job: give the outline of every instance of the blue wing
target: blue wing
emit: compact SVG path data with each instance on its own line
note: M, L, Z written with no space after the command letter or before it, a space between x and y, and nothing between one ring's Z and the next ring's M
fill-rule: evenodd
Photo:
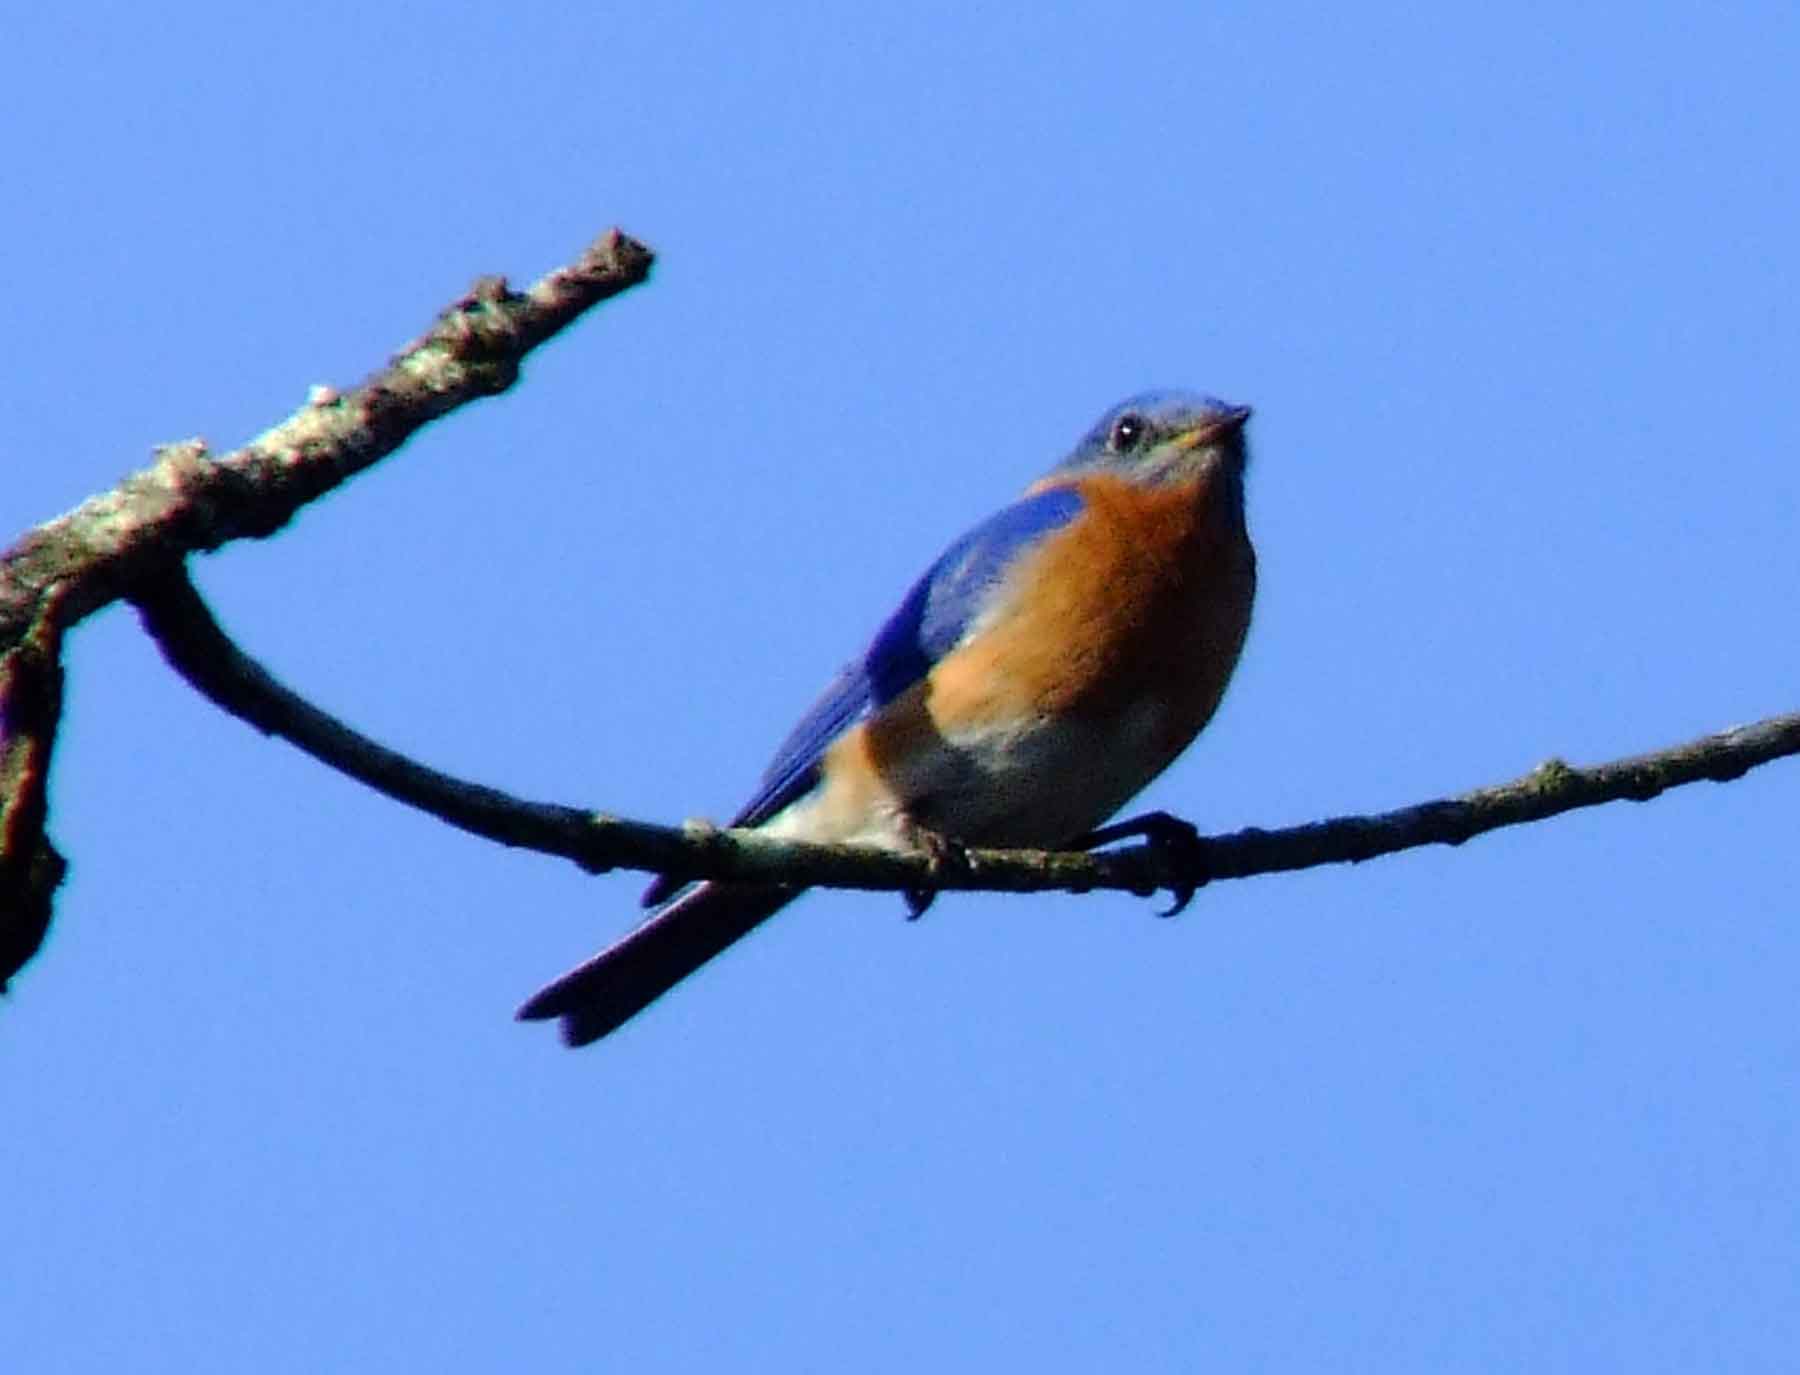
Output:
M1053 487L1027 497L1002 510L954 542L909 590L899 607L875 635L866 651L842 670L781 746L754 796L733 821L734 825L760 825L815 786L823 753L845 730L906 691L959 643L1018 553L1074 519L1084 502L1073 487Z

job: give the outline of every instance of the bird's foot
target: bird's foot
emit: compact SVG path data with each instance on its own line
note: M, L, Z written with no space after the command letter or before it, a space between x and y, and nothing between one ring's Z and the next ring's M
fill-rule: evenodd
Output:
M959 840L914 821L907 828L908 838L916 848L925 854L930 871L934 874L966 865L966 848ZM902 890L901 895L907 910L907 921L916 921L933 905L941 890L930 886Z
M1072 842L1071 849L1091 850L1126 839L1141 838L1153 849L1160 851L1172 867L1197 877L1171 885L1172 906L1157 914L1165 918L1174 916L1185 910L1208 877L1209 844L1192 823L1166 812L1157 811L1144 814L1091 831Z

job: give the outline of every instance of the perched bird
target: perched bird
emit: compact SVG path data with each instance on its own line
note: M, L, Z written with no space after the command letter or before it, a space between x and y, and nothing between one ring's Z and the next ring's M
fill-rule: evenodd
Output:
M863 652L845 667L777 752L757 791L732 822L780 838L916 849L943 845L1060 847L1079 842L1168 766L1210 720L1234 670L1249 624L1257 573L1244 518L1245 423L1250 409L1189 392L1159 391L1133 397L1104 414L1068 457L1012 503L954 542L911 588ZM800 895L799 888L659 879L644 896L656 910L616 943L538 992L518 1012L522 1020L561 1018L565 1041L579 1046L604 1036Z

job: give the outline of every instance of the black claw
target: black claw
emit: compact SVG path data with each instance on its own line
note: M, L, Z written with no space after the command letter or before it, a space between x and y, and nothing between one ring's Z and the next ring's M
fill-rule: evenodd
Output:
M1153 844L1181 846L1199 841L1199 832L1193 824L1168 812L1157 811L1143 814L1091 831L1072 842L1071 848L1086 850L1125 839L1142 838Z
M916 921L929 909L938 897L938 889L907 889L901 891L902 899L907 909L907 921Z
M1198 884L1184 884L1171 889L1172 903L1170 907L1155 913L1161 919L1168 919L1177 916L1187 908L1198 891Z
M1149 847L1163 851L1171 863L1183 869L1196 870L1203 876L1196 882L1183 882L1171 887L1172 905L1157 916L1170 919L1185 910L1206 880L1208 845L1192 823L1166 812L1159 811L1144 814L1092 831L1073 842L1072 848L1089 850L1124 839L1143 838Z

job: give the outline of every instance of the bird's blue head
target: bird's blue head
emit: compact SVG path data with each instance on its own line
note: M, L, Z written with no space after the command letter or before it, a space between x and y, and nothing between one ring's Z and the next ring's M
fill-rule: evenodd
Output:
M1049 475L1050 480L1109 474L1136 482L1154 484L1191 480L1217 472L1234 481L1240 480L1247 457L1243 431L1252 410L1247 406L1232 404L1201 393L1170 389L1144 392L1119 403L1101 417L1067 457Z

